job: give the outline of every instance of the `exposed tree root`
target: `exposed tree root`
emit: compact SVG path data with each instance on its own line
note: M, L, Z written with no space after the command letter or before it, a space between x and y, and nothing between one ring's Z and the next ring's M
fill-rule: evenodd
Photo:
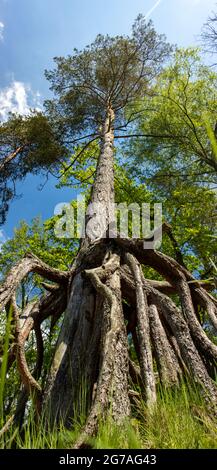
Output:
M34 255L30 253L28 253L25 258L18 262L11 270L7 276L3 284L0 288L0 309L2 309L9 301L14 293L21 282L30 272L38 274L45 278L58 283L67 283L69 277L69 273L58 270L50 267L40 260Z
M141 374L144 385L144 390L147 406L153 405L156 401L156 390L151 347L150 331L149 320L148 303L146 293L143 288L143 276L142 272L141 267L137 261L132 255L128 253L125 256L126 261L130 268L135 279L136 297L137 325L137 332L139 344L140 354L139 353Z
M75 447L79 448L85 445L88 438L96 434L100 421L106 419L109 413L118 424L130 415L130 402L137 398L133 397L132 383L139 385L149 408L157 401L156 388L159 380L165 386L177 386L181 376L186 375L200 385L206 399L215 407L217 403L217 387L213 379L217 360L217 347L205 333L198 312L198 306L206 313L213 327L217 328L217 300L207 291L210 287L195 280L185 267L172 258L153 250L143 250L143 240L118 239L111 241L102 240L81 248L74 262L71 273L64 273L50 268L30 254L12 269L0 290L0 298L1 308L12 302L15 325L16 344L9 353L8 371L17 356L17 365L23 386L17 405L16 411L0 432L4 434L13 423L22 423L26 405L30 394L36 397L36 407L40 408L39 403L42 399L44 412L48 414L51 425L63 421L66 426L72 426L75 411L81 400L80 393L82 381L87 385L86 402L87 422ZM45 389L41 389L39 381L43 367L43 338L41 332L41 324L50 316L54 324L65 310L65 316ZM56 285L43 283L48 293L38 300L29 304L20 315L16 304L15 293L20 281L30 272L36 272ZM25 356L25 344L32 330L35 331L37 357L34 371L30 373ZM160 281L145 279L142 269L142 265L154 268L166 280ZM139 365L135 364L129 357L127 335L131 334ZM175 294L179 300L177 304L169 297ZM157 369L154 373L154 363Z
M161 382L165 386L177 385L179 380L181 373L178 361L176 356L169 342L164 328L161 321L157 307L154 303L150 303L149 308L149 317L151 332L152 342Z
M20 375L21 381L28 394L32 394L35 400L36 404L36 410L39 411L40 409L41 395L42 391L41 387L30 372L26 359L25 352L25 342L26 338L29 333L27 328L23 333L20 327L19 313L17 308L15 296L12 296L11 305L13 310L13 314L15 322L15 333L16 345L17 367ZM32 329L32 326L30 322L29 329Z
M7 433L13 424L14 422L14 415L10 416L12 417L9 417L7 421L4 425L0 431L0 437L1 439L3 435Z

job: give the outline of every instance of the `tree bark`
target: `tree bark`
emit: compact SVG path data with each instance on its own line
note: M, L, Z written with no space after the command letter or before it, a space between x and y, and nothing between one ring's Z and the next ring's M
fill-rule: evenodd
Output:
M48 406L52 424L58 421L62 421L69 426L76 412L76 407L83 406L89 416L84 434L96 433L98 422L99 414L105 415L111 407L113 419L119 421L129 416L130 410L128 391L128 367L127 336L122 307L120 285L120 258L107 243L104 249L104 260L102 260L96 243L94 260L95 266L102 266L98 269L88 269L87 252L98 238L107 238L110 224L114 221L114 195L113 126L114 112L108 107L102 138L101 151L98 163L95 182L87 211L86 230L86 235L81 245L80 251L74 266L75 272L78 267L84 274L76 274L72 282L67 309L57 345L45 393L45 406ZM81 403L78 394L86 388L85 404Z
M136 296L137 324L138 326L137 331L139 343L139 355L140 363L141 375L144 385L145 396L147 404L147 406L152 406L156 401L156 390L153 363L151 344L150 333L149 318L147 297L144 291L143 286L143 278L141 268L138 262L134 258L131 254L126 254L126 260L132 272L133 276L135 280Z
M177 385L179 380L180 369L178 361L168 341L166 333L161 321L158 310L155 304L151 303L149 306L149 316L151 332L152 342L154 348L156 360L158 367L159 374L162 385L166 386L171 385Z

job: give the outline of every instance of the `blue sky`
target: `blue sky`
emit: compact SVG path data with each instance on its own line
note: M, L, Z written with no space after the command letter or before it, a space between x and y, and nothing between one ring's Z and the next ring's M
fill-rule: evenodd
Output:
M44 69L52 67L52 60L54 56L71 54L73 47L81 48L92 41L98 33L107 33L111 35L130 33L131 25L138 13L148 14L153 20L158 33L165 33L169 41L180 46L198 45L200 30L207 18L215 8L216 0L84 0L0 0L0 118L5 118L9 110L18 111L23 113L28 112L29 106L39 107L43 101L49 94L48 85L44 77ZM43 178L29 176L22 184L18 184L17 189L18 194L23 194L22 198L12 203L5 226L0 229L0 238L12 236L13 228L18 225L19 220L23 219L30 221L32 217L41 214L44 220L53 215L54 208L57 203L71 200L73 195L71 190L55 190L55 180L51 178L42 192L37 189Z

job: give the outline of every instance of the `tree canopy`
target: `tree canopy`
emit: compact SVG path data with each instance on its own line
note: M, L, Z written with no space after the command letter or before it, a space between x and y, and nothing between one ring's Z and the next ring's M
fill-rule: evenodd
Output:
M151 21L147 23L141 14L134 23L131 36L118 36L113 38L108 36L98 35L95 41L81 51L75 49L73 55L64 58L60 57L55 58L56 68L51 71L46 71L46 78L51 82L51 89L57 98L46 102L46 110L62 142L71 145L81 139L84 140L100 136L100 130L104 124L107 109L110 105L116 114L116 130L126 126L125 111L126 105L132 103L148 91L151 81L162 67L163 62L171 51L171 47L166 43L165 36L157 34Z
M40 112L34 112L28 116L20 116L11 114L6 122L0 123L0 224L4 224L10 200L16 196L16 181L21 180L29 173L35 174L39 172L48 172L53 170L58 167L60 160L64 158L65 151L58 141L46 116Z

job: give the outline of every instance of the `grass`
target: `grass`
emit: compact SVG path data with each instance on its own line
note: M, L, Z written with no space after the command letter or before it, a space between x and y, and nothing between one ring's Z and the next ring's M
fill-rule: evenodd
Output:
M4 341L4 345L2 359L0 371L0 428L3 426L4 422L4 402L5 384L7 371L8 357L9 345L11 333L11 331L12 309L10 307L9 311L6 324L5 330Z
M120 426L115 425L110 418L100 423L97 437L89 440L89 445L96 449L139 449L143 448L162 449L217 449L217 424L213 417L208 413L202 397L196 387L187 385L183 383L178 389L173 390L169 389L165 390L160 389L158 392L158 404L149 412L143 402L139 402L135 410L135 417L127 421ZM69 449L73 447L73 443L77 440L81 431L84 420L77 417L72 431L67 431L61 426L50 433L45 428L43 423L36 425L34 417L30 415L21 438L17 430L11 430L6 439L0 443L0 448L9 448L14 447L22 449L64 448Z
M181 384L180 388L173 391L169 390L159 393L159 397L157 406L152 413L148 413L145 423L141 425L141 433L145 447L149 448L170 449L217 449L217 422L212 418L208 412L202 396L196 387L183 384Z

